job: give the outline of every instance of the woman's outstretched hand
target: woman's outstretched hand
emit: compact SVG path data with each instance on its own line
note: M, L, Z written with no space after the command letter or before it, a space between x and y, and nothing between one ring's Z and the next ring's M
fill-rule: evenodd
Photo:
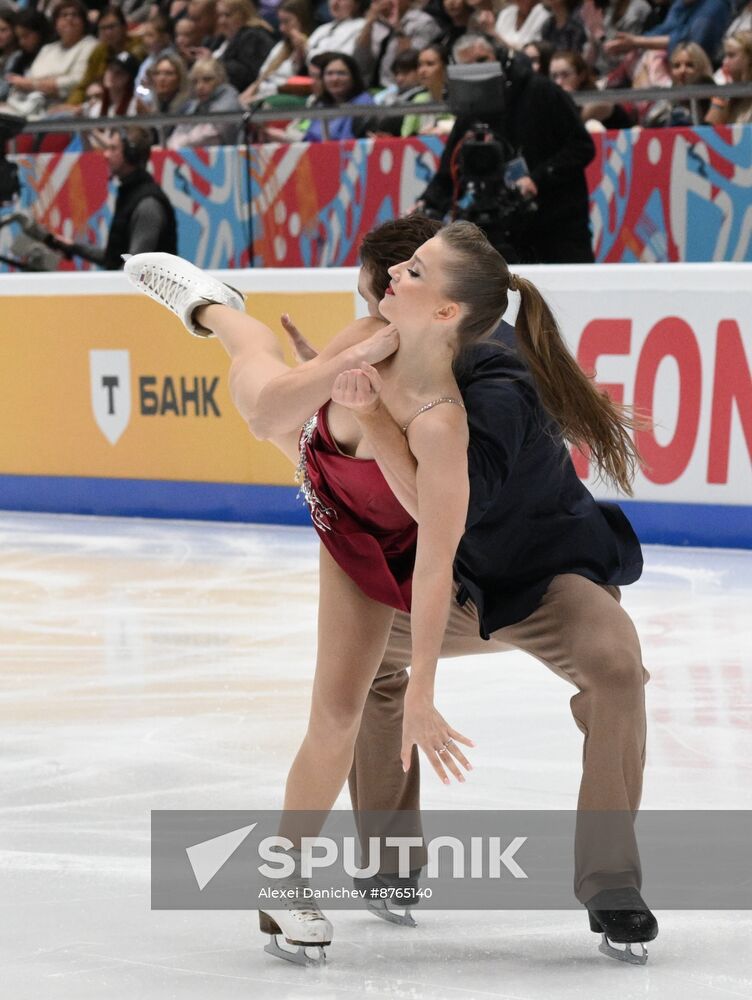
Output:
M357 413L367 413L375 411L379 405L382 381L374 366L362 361L360 368L345 371L338 375L333 384L331 395L331 400Z
M403 738L401 752L401 759L404 772L410 768L412 747L417 744L423 751L443 783L449 784L448 770L460 783L465 781L459 765L469 772L472 768L458 744L461 743L469 747L476 746L472 741L451 727L436 709L430 696L411 693L409 683L405 697L403 717Z

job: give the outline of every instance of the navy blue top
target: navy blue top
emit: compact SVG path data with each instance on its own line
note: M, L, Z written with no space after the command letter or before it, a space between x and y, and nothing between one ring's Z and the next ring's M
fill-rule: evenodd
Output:
M733 16L729 0L673 0L666 17L662 22L644 33L647 36L669 36L669 53L681 42L694 41L704 49L713 62L722 46L723 36Z
M552 578L562 573L575 573L601 584L624 585L639 579L643 564L640 544L626 516L616 504L596 502L577 475L557 426L541 405L532 377L514 351L500 343L478 344L467 353L456 373L467 411L470 434L469 457L470 499L466 529L458 548L453 572L460 585L457 600L461 605L470 597L478 608L481 637L528 617L538 606ZM507 339L512 330L506 325L496 335L500 342Z

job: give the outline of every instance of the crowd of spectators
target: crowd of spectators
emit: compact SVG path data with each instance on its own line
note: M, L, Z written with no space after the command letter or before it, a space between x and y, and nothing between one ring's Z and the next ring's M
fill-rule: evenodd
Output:
M445 98L447 69L466 36L487 38L498 52L509 51L569 93L627 86L635 98L619 105L595 98L579 109L589 131L641 123L652 126L752 122L752 99L723 97L724 84L752 81L752 3L729 0L339 0L219 0L127 0L104 7L101 0L0 0L0 109L32 119L78 115L91 118L167 113L202 115L213 110L234 111L264 107L415 104L415 113L390 117L313 119L258 132L258 138L319 140L367 135L447 134L452 128L451 117L420 115L420 105ZM161 140L171 148L235 142L238 127L196 122L161 131ZM719 93L708 101L641 101L639 89L646 86L669 88L693 83L716 84Z

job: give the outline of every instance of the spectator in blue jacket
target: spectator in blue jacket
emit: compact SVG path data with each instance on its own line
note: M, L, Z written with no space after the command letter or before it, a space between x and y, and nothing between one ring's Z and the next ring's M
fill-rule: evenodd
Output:
M729 0L673 0L664 20L643 34L618 33L614 38L604 44L604 51L608 56L620 55L636 50L665 50L672 51L682 42L696 42L705 50L711 60L719 53L724 35L732 17L732 10Z
M365 89L359 67L354 58L344 53L330 53L322 68L322 96L316 105L320 107L335 107L346 103L355 104L374 105L373 98ZM313 120L303 138L307 141L317 142L327 138L333 140L356 138L364 134L367 118L356 120L351 117L343 116L324 121L320 120Z

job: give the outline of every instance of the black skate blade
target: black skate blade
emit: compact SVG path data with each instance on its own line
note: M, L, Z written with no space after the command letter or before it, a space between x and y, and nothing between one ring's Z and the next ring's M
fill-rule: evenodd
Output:
M318 968L326 966L327 962L323 945L297 945L295 952L281 946L276 935L271 935L270 941L264 948L264 952L281 959L305 967L314 967ZM314 958L308 954L308 948L319 952L318 957Z
M647 963L648 957L648 953L645 945L641 942L635 942L641 949L640 953L632 951L632 943L626 943L623 949L614 947L604 932L599 947L599 951L606 956L625 963L643 966Z
M369 900L366 905L367 909L376 916L390 923L402 926L416 927L417 925L411 914L409 909L405 910L404 914L399 913L389 908L386 900Z

